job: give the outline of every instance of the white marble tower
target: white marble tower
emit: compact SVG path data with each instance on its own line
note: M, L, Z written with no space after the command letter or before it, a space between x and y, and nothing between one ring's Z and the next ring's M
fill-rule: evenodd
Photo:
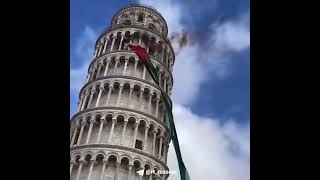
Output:
M145 67L132 50L128 50L128 44L139 44L146 48L154 65L158 71L160 78L160 87L170 95L173 83L172 70L175 58L173 49L167 37L168 29L166 22L160 13L152 7L139 4L132 4L119 10L113 17L111 21L111 26L102 33L97 40L92 61L88 69L87 80L80 92L78 110L71 120L70 141L70 180L166 180L168 175L155 174L140 176L136 173L139 169L152 170L156 172L168 170L166 163L167 159L168 145L170 140L167 119L164 107L161 101L159 88L153 81Z

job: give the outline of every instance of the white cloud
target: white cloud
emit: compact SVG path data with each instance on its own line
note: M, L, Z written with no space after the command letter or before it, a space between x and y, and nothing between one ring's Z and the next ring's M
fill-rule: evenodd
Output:
M195 45L184 47L180 52L173 68L174 85L173 88L172 97L173 101L177 103L186 105L191 103L199 92L201 83L206 79L207 74L204 70L206 69L201 62L200 64L197 56L198 52L196 52L198 48L197 47L196 43Z
M192 180L210 180L214 179L225 180L250 180L250 160L249 125L240 125L231 120L226 122L225 124L220 124L221 120L197 116L188 109L178 104L175 103L173 112L175 117L175 122L178 134L182 156L189 173ZM177 175L170 175L170 180L180 180L179 170L174 149L171 142L168 157L168 165L171 170L177 171Z
M237 19L232 19L219 24L213 21L208 29L209 29L211 36L204 41L195 39L193 42L189 41L186 47L179 51L179 52L176 56L175 64L173 70L175 83L173 89L173 100L177 103L185 105L191 104L195 99L199 92L202 84L205 81L215 77L221 79L228 77L231 72L230 66L233 53L239 52L248 49L250 45L249 13L246 13ZM184 11L183 10L184 5L172 0L153 1L147 0L142 0L139 2L150 5L157 9L164 17L167 22L169 30L169 36L174 33L189 29L182 23ZM172 44L177 53L177 43L175 40ZM191 22L192 21L192 17L187 16ZM218 2L214 1L212 2L215 4ZM196 11L199 9L193 9Z
M231 20L221 23L223 24L213 23L210 28L214 32L211 38L211 41L215 41L214 45L217 50L224 52L231 51L236 52L241 51L247 49L250 45L250 17L248 13L245 13L239 18L235 20Z

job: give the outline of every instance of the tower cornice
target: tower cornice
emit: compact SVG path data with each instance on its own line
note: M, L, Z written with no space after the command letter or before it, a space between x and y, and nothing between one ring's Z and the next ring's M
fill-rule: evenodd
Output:
M167 36L168 32L168 27L166 22L164 18L160 12L151 6L145 4L135 3L130 3L130 4L125 6L118 10L116 14L114 14L111 20L111 26L114 21L114 18L120 14L123 10L133 8L144 8L149 10L156 14L161 18L165 25L166 33L165 33Z
M131 151L138 154L145 156L155 161L160 164L167 170L169 169L167 165L162 161L155 157L147 153L140 150L138 150L134 148L122 146L109 144L86 144L82 145L76 146L70 148L70 151L81 150L87 148L91 148L89 149L96 148L105 148L118 150L122 150Z
M137 110L129 108L122 107L110 106L106 106L104 107L97 107L84 110L77 113L71 118L70 123L70 124L78 117L84 114L92 111L93 112L97 111L98 110L121 110L134 113L140 114L151 119L155 121L161 125L168 131L169 131L168 125L163 122L162 122L157 118L153 116L142 111Z
M81 98L81 95L84 89L91 84L100 80L111 79L119 78L128 79L139 81L143 83L147 84L155 88L160 91L159 87L153 83L150 82L146 80L143 80L143 79L130 76L120 75L110 75L103 77L99 77L91 81L90 81L84 85L81 89L79 93L79 98Z
M89 66L88 71L88 73L92 65L98 61L105 56L112 55L110 54L114 54L118 55L119 52L123 52L132 54L132 56L136 56L136 55L133 51L127 50L120 50L115 51L107 52L106 53L95 58L91 62ZM159 61L158 62L155 58L151 57L150 56L151 61L158 63L163 67L170 76L170 77L172 81L171 85L173 85L174 81L172 73L168 68L168 67L163 64L163 62Z

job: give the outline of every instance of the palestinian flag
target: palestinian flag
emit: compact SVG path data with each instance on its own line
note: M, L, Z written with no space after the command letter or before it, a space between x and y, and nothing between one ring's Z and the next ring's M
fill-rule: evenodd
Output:
M181 180L190 180L190 178L186 168L182 159L181 151L180 150L178 138L173 118L172 107L172 102L169 96L160 87L159 88L161 91L161 98L164 103L166 111L168 116L169 122L170 135L174 146L178 162L180 172ZM146 68L151 75L152 78L158 86L159 86L159 77L155 67L153 65L149 58L148 54L144 48L138 45L133 45L129 44L130 49L134 51L144 64Z

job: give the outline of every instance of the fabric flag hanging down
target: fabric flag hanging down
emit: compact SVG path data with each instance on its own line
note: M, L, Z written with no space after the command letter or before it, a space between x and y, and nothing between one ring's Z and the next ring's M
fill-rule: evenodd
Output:
M174 146L178 162L180 172L181 180L190 180L190 178L186 168L182 159L181 151L180 150L178 138L173 118L172 109L172 102L169 96L160 87L159 88L161 92L161 98L164 103L167 114L168 115L170 132L169 131ZM129 46L137 55L142 61L146 67L146 68L151 75L152 78L156 83L159 86L159 77L155 67L153 65L149 58L148 54L144 48L138 45L132 45L130 44Z

